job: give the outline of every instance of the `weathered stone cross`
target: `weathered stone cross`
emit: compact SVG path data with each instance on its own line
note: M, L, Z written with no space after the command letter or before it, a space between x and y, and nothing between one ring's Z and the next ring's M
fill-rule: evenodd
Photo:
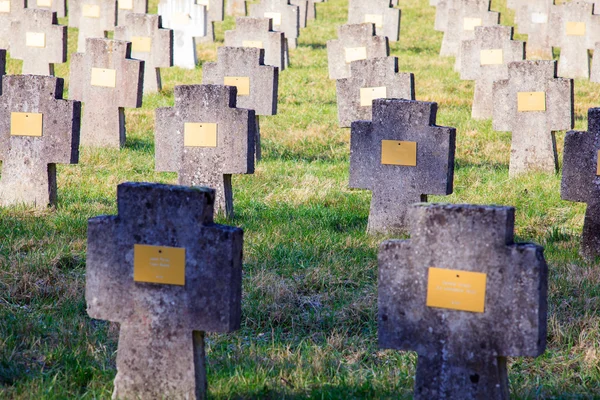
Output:
M519 6L515 15L515 22L518 26L518 33L527 34L527 56L531 59L544 59L551 60L553 56L552 53L552 46L550 42L551 32L551 28L549 21L550 11L554 4L554 0L529 0Z
M75 10L69 9L69 14L73 13L78 21L77 26L79 30L77 52L82 53L86 51L87 38L105 38L108 31L113 31L116 24L116 10L117 4L116 0L78 0L73 2L78 4Z
M389 0L351 0L348 9L348 24L373 23L376 29L376 34L380 36L386 36L392 42L398 42L400 34L401 9L392 8Z
M0 49L10 50L10 39L11 23L21 19L21 13L25 8L26 0L0 0Z
M296 48L299 35L300 12L298 6L289 4L289 0L261 0L261 2L256 4L250 4L249 13L250 17L263 17L272 19L272 26L274 30L284 32L287 43L287 50Z

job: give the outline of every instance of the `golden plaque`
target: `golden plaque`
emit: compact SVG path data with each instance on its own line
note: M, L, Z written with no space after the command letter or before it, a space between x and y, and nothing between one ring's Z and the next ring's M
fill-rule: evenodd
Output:
M217 147L217 123L184 123L184 147Z
M484 313L485 305L487 274L483 273L435 268L431 267L429 270L427 294L427 301L426 305L430 307L450 309L480 313Z
M141 282L164 284L185 286L185 260L186 262L185 248L181 248L162 246L141 245L137 244L134 247L134 281Z
M43 133L43 113L38 113L11 112L11 119L10 134L14 136L28 136L41 137Z

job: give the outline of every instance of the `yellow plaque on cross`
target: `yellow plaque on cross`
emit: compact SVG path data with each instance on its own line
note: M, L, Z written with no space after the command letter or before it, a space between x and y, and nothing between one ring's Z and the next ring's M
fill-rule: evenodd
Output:
M600 176L600 150L598 150L597 157L597 176Z
M90 4L83 4L82 7L82 13L83 17L92 18L99 18L100 16L100 8L98 5Z
M264 48L263 43L262 41L243 41L242 44L243 47L256 48L262 49Z
M116 88L116 70L112 69L104 68L92 68L91 75L91 85L94 86L101 87Z
M466 17L463 21L463 30L466 31L474 31L475 27L483 25L482 24L482 19L480 18L473 18Z
M26 46L28 47L45 48L46 46L46 42L45 33L41 32L26 32Z
M366 106L371 107L373 100L383 98L387 98L387 87L367 87L360 89L360 105L365 108Z
M567 21L566 24L566 35L571 36L585 36L586 32L586 26L585 22L579 22Z
M367 59L367 51L366 47L356 47L352 48L345 48L345 62L348 64L354 61Z
M36 3L38 7L51 7L52 5L52 0L37 0Z
M480 66L491 65L503 65L503 49L485 49L480 51Z
M10 1L6 0L2 0L4 1L0 1L0 13L10 13L11 8Z
M431 307L483 313L485 309L485 304L487 275L484 273L456 270L445 269L429 267L426 306Z
M377 28L382 28L383 26L383 15L379 14L367 14L366 13L364 22L367 23L373 23L376 27Z
M172 17L172 19L174 26L182 26L189 25L191 22L191 18L190 14L181 12L175 12Z
M133 10L133 0L118 0L118 8L124 10Z
M518 92L517 104L519 112L532 112L539 111L546 112L546 105L545 92Z
M11 112L11 117L10 134L13 136L26 136L41 137L43 132L43 113Z
M185 286L185 265L186 259L185 248L181 248L162 246L141 245L137 244L134 247L134 281L141 282Z
M231 86L237 86L237 96L250 96L250 77L229 77L225 76L224 79L224 85Z
M280 26L281 24L281 13L269 12L265 12L264 15L265 18L271 18L274 26Z
M386 165L413 166L417 166L417 143L409 141L381 140L381 164Z
M184 147L217 147L218 142L217 139L217 123L184 123Z
M132 48L132 52L137 52L150 53L152 49L152 38L150 37L136 36L132 36L131 38Z
M210 1L208 0L196 0L196 4L200 5L204 5L206 7L206 11L209 11L210 5Z

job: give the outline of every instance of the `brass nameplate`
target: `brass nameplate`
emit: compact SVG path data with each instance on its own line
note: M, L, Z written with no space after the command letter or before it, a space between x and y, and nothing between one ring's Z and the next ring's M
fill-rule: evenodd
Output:
M485 49L480 51L480 66L491 65L503 65L503 49Z
M243 47L256 48L262 49L264 48L263 43L262 41L243 41L242 44Z
M92 68L91 75L91 85L93 86L115 88L116 86L116 70L112 69L100 68Z
M0 1L0 13L10 13L11 9L10 1L6 0L2 0L4 1Z
M482 19L480 18L473 18L466 17L463 21L463 30L466 31L474 31L475 27L483 25L482 24Z
M43 113L38 113L11 112L11 119L10 134L14 136L28 136L41 137L43 132Z
M184 147L217 147L217 123L184 123Z
M485 308L486 287L487 275L483 273L435 268L431 267L429 270L427 296L426 306L431 307L483 313Z
M141 282L185 286L185 263L186 259L185 248L181 248L162 246L139 245L137 243L134 247L134 281Z
M269 12L265 12L264 15L265 18L271 18L274 26L280 26L281 24L281 13Z
M189 25L191 22L191 18L190 14L181 12L175 12L172 17L173 24L176 26L182 26Z
M210 5L210 1L208 0L196 0L196 4L205 6L206 7L206 11L209 11Z
M41 32L26 32L26 46L28 47L45 48L46 46L45 33Z
M357 47L355 48L345 48L345 60L347 64L348 64L354 61L367 59L367 51L366 47Z
M224 79L224 85L229 86L237 86L237 96L250 96L250 77L229 77L225 76Z
M548 22L548 14L544 13L535 12L531 14L531 22L535 24L544 24Z
M366 13L364 22L367 23L373 23L376 27L377 28L382 28L383 26L383 15L379 14L367 14Z
M417 143L409 141L382 140L381 144L382 148L381 153L381 163L384 165L417 166Z
M52 5L52 0L37 0L36 3L38 7L51 7Z
M368 87L366 88L360 88L360 105L363 107L371 107L373 100L383 98L387 98L387 87Z
M152 49L152 38L150 37L132 36L131 38L132 48L132 52L139 52L150 53Z
M133 10L133 0L118 0L118 8L124 10Z
M597 176L600 176L600 150L598 150L597 157L598 155L597 162Z
M91 18L99 18L100 16L100 8L98 5L88 4L83 4L82 7L82 14L84 17Z
M518 92L518 112L546 111L546 105L545 92Z
M568 21L566 24L566 35L571 36L584 36L586 33L586 26L585 22L576 22Z

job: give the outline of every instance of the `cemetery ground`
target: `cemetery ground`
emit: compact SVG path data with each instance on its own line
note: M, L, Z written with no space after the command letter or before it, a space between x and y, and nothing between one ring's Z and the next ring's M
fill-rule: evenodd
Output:
M337 127L335 81L328 80L326 41L337 37L337 27L347 19L347 0L318 3L318 19L301 32L298 49L291 51L291 67L280 74L279 114L261 119L263 153L254 175L232 176L236 217L232 221L219 217L216 221L242 227L245 231L242 329L232 335L207 335L209 398L322 398L327 399L411 397L416 354L377 349L377 251L385 236L370 237L365 233L371 192L348 190L349 130ZM154 108L173 105L173 86L201 83L201 69L191 70L163 69L164 94L145 96L143 108L126 110L128 138L122 151L82 148L79 165L58 165L58 206L44 211L20 207L0 209L0 398L21 399L110 398L119 326L87 317L84 298L87 218L103 214L116 214L116 184L126 181L176 182L176 173L154 173ZM415 73L416 99L438 102L438 124L458 128L454 194L447 197L430 196L430 201L516 206L516 240L543 244L549 267L548 349L539 359L511 359L509 365L511 393L516 398L600 398L600 260L585 262L577 255L585 205L560 200L560 174L528 174L509 180L510 132L493 132L491 120L477 121L470 119L474 82L462 81L453 69L454 59L438 57L442 33L433 31L434 8L425 0L403 0L401 41L391 44L392 55L399 57L400 71ZM587 130L587 108L599 106L600 85L576 79L576 130ZM217 43L199 44L199 60L214 61L225 29L233 29L234 21L231 17L216 25ZM513 13L505 8L505 2L494 0L491 9L502 12L502 24L513 24ZM75 51L77 31L69 28L69 55ZM8 73L20 73L20 61L9 61ZM55 73L68 81L68 68L57 64ZM561 155L564 131L555 137ZM149 9L156 12L156 0Z

